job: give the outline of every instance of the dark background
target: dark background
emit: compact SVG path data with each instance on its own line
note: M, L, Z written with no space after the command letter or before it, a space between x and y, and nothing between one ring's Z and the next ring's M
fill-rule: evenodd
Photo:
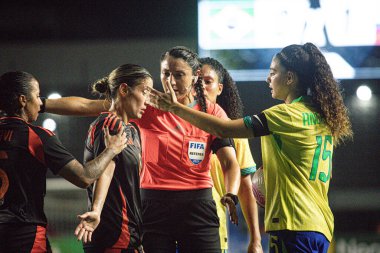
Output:
M13 49L37 44L42 46L46 44L84 43L95 41L144 41L170 39L174 44L178 37L183 41L189 40L189 46L196 50L197 26L197 0L154 0L98 1L15 1L0 2L0 54L2 44L11 45ZM330 200L335 215L337 231L380 231L380 200L379 196L380 182L379 169L380 165L380 113L379 94L380 80L341 80L346 103L350 111L354 134L354 140L337 148L334 153ZM45 114L40 117L37 124L41 124L46 117L53 117L58 123L57 134L62 141L77 158L81 159L83 152L83 145L88 126L94 118L67 117ZM272 100L266 82L247 82L237 83L247 114L255 114L279 102ZM72 82L62 85L49 81L41 83L43 95L58 90L63 96L76 95L90 97L87 86L80 82ZM355 94L357 86L367 84L373 91L372 100L368 103L359 102ZM24 61L24 55L18 55L16 50L12 51L13 62L0 65L2 73ZM261 165L260 140L250 140L252 152L258 165ZM379 47L373 47L370 51L372 60L378 63L380 52ZM158 59L161 52L156 52L151 60L159 69ZM155 87L160 88L159 76L155 76ZM94 80L102 76L89 76L87 80ZM44 64L37 58L28 61ZM46 72L52 75L51 71L47 65ZM110 69L105 69L103 73L108 73ZM38 73L43 81L43 73Z

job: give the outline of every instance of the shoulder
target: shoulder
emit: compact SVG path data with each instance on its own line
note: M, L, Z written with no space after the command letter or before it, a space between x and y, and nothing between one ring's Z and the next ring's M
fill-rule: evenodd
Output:
M227 119L228 118L226 113L225 112L222 107L221 107L217 104L216 103L212 103L208 100L206 100L207 108L207 113L214 115L218 117Z
M121 119L116 115L110 112L102 112L98 117L91 125L92 128L96 128L96 130L102 130L106 127L109 129L110 133L111 134L115 134L123 127L123 123Z
M282 103L284 104L281 104L275 105L269 108L264 110L263 112L266 114L269 113L273 113L286 111L286 106L287 106L289 105Z
M42 138L55 137L55 133L47 129L40 126L36 126L28 123L27 126L28 124L29 129L30 129L36 134Z

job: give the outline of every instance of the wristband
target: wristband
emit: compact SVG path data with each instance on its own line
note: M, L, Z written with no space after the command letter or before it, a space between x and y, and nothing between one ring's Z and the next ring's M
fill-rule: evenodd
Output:
M238 206L239 201L238 196L231 193L228 193L224 195L230 197L233 201L236 207L237 204Z
M243 119L244 123L247 129L248 128L253 128L253 126L252 117L250 116L245 116Z
M46 98L44 97L40 97L40 98L42 102L42 106L41 104L40 109L39 113L44 113L46 108Z

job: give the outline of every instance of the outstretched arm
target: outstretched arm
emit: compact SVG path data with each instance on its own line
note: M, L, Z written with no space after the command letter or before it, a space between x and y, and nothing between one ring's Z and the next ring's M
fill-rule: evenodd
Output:
M163 93L153 89L151 89L149 102L148 103L152 106L162 110L171 112L175 114L194 125L203 130L215 136L222 138L226 138L230 137L237 138L250 138L254 137L252 129L245 126L243 119L231 120L225 120L209 114L195 110L178 102L177 101L176 96L170 84L167 89L170 90L170 94L168 93Z
M60 175L78 187L85 188L92 184L104 171L115 155L119 154L127 145L127 141L125 132L121 129L117 135L110 136L108 128L104 128L104 136L106 147L104 151L97 157L91 161L87 162L84 166L76 160L73 160L67 164L59 171L59 175Z
M97 116L100 112L107 111L110 107L110 102L107 100L94 100L88 99L81 97L64 97L56 99L45 99L45 112L63 115L89 116Z

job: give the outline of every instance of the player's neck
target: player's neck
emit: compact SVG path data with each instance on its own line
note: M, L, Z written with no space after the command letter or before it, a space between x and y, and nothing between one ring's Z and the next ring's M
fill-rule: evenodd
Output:
M119 104L112 103L112 104L109 111L114 114L122 120L123 122L127 124L129 122L129 118L125 111L123 110L122 105L117 105Z

